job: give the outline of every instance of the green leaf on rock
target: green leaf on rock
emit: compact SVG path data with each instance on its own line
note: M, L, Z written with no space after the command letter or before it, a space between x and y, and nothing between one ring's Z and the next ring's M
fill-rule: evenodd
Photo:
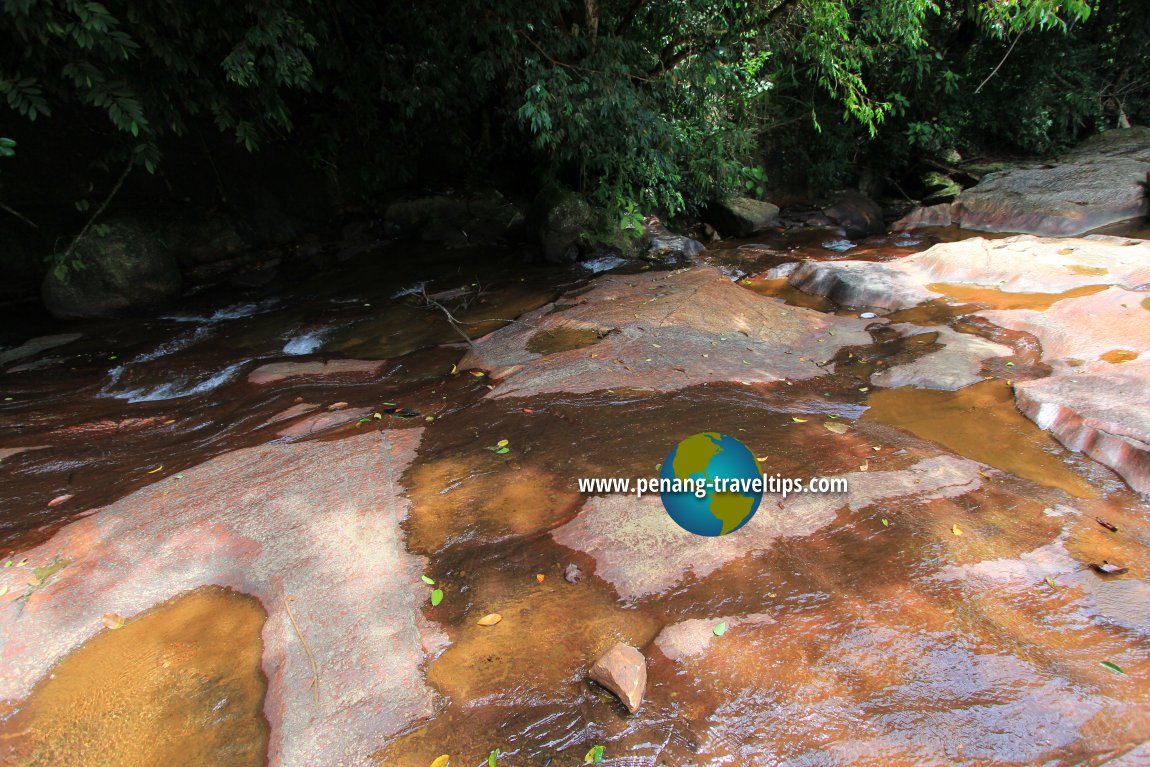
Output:
M442 589L435 589L431 594L431 606L438 606L442 602L444 595Z
M1053 589L1057 588L1057 584L1053 577L1049 576L1045 576L1045 582Z
M728 626L726 622L721 622L713 627L713 632L715 636L720 637L726 633Z
M435 585L435 580L425 575L421 575L421 579L425 584L430 585Z
M498 758L501 754L501 750L497 748L490 752L487 761L488 767L496 767Z
M1110 661L1101 661L1100 665L1112 672L1116 674L1125 676L1126 672L1120 667L1116 664Z
M587 752L584 758L584 764L601 764L604 757L604 747L601 745L595 745Z

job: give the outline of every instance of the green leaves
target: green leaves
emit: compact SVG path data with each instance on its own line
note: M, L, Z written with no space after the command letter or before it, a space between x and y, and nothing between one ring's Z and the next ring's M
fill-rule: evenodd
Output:
M723 636L726 632L728 628L728 624L725 622L721 622L715 625L712 630L714 635L717 637Z
M1110 661L1101 661L1100 665L1115 674L1125 676L1126 672L1116 664Z
M583 762L585 764L600 764L603 762L605 749L602 745L595 745L585 754Z
M438 588L433 590L431 594L430 601L432 606L438 606L442 601L444 597L444 592Z

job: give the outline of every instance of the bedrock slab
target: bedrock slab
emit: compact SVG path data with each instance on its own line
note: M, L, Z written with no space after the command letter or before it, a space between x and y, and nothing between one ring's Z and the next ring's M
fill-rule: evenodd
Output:
M671 391L699 384L724 381L752 383L806 379L826 374L821 365L844 346L871 343L863 321L791 306L735 285L714 268L698 267L672 272L602 277L591 290L562 298L477 341L459 366L488 369L499 383L492 396L527 396L559 392L582 393L619 387ZM572 348L547 349L549 342L570 337Z
M341 441L265 445L229 453L140 490L62 529L48 542L14 556L30 566L0 569L0 586L11 589L0 601L0 699L23 699L56 662L105 628L100 616L113 612L127 619L191 589L212 584L258 597L268 614L263 630L263 668L269 683L263 710L270 724L269 764L279 767L370 765L369 755L388 737L433 713L435 696L424 680L421 664L447 640L422 617L423 590L418 587L425 560L407 552L400 526L408 511L397 480L413 457L422 429L361 434ZM29 586L30 570L56 560L68 563L37 586ZM306 648L310 648L319 675L317 692Z
M1025 235L995 240L972 238L958 242L938 244L921 253L885 263L855 261L803 262L790 276L790 284L805 292L825 296L838 305L868 307L890 311L910 308L924 302L944 298L947 285L977 286L1007 294L1035 293L1060 294L1089 286L1119 286L1131 291L1150 284L1150 242L1112 237L1095 237L1072 239L1051 239Z
M1042 428L1047 429L1068 449L1080 451L1117 472L1136 490L1145 495L1150 493L1150 359L1109 366L1104 370L1082 374L1067 374L1014 384L1018 408Z
M897 365L878 371L871 376L871 383L884 387L893 388L902 386L953 391L982 381L981 366L986 359L1011 356L1014 352L1011 348L970 334L960 333L946 326L935 326L929 331L938 334L938 342L944 345L941 349L907 363ZM898 324L890 326L905 336L921 333L923 329L915 325Z
M370 379L378 375L387 364L385 360L334 359L336 360L288 361L265 364L250 372L247 379L249 383L260 385L273 383L292 378L331 378L336 377L360 380Z
M713 538L698 536L683 531L667 515L657 494L638 499L629 495L592 496L575 519L551 532L555 542L588 554L596 560L596 575L609 583L626 602L668 591L692 574L701 580L733 560L767 550L777 538L806 536L833 522L838 511L846 506L854 512L884 499L905 498L914 503L963 495L980 488L982 463L945 455L922 460L908 469L882 472L852 472L842 475L848 482L849 494L792 495L783 503L773 496L765 496L753 521L732 535Z

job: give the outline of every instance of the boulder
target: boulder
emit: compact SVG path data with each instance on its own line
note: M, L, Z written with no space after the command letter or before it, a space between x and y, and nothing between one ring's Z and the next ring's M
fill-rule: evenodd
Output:
M617 696L632 714L638 711L645 693L647 674L645 657L636 649L623 643L618 643L596 661L589 671L589 678Z
M541 199L539 216L538 237L544 259L553 263L562 263L576 261L580 255L580 245L587 231L592 225L593 212L590 205L578 194L571 192L565 192Z
M160 239L136 221L120 217L92 228L75 248L70 263L60 265L47 273L42 284L42 298L47 309L57 318L115 317L156 308L172 301L180 295L182 282L175 254Z
M525 221L524 216L519 207L495 191L457 195L436 195L394 202L387 206L384 215L384 231L391 236L415 237L456 247L497 242L512 238Z
M896 221L892 228L896 231L908 231L919 228L932 227L944 227L951 226L953 222L951 203L943 203L922 207L918 207Z
M963 190L963 186L952 178L938 171L932 171L925 174L922 179L923 187L927 194L923 198L922 203L926 206L932 206L944 203L951 203Z
M1011 169L986 175L978 185L962 192L954 203L953 215L962 228L990 232L1014 232L1056 236L1073 236L1120 221L1145 216L1150 210L1145 187L1150 169L1150 128L1139 127L1125 130L1113 130L1097 135L1053 164Z
M854 239L881 233L885 230L885 225L882 210L877 203L862 193L852 190L846 190L836 194L831 204L824 209L824 214L836 225L842 228L848 238Z
M652 217L645 222L645 227L649 242L643 258L670 264L688 263L695 257L702 253L705 247L702 243L689 237L676 234L670 231L656 218Z
M709 212L710 222L721 236L734 237L745 237L769 228L777 224L779 216L779 208L771 203L743 197L735 197L723 202L711 204Z

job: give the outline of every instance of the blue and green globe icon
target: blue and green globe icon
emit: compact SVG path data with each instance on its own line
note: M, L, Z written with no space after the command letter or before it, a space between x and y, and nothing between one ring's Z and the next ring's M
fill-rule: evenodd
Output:
M688 487L681 492L661 492L661 498L668 515L683 529L701 536L722 536L738 530L754 516L762 500L762 471L754 454L736 438L716 432L703 432L686 438L673 449L663 463L660 471L661 487Z

